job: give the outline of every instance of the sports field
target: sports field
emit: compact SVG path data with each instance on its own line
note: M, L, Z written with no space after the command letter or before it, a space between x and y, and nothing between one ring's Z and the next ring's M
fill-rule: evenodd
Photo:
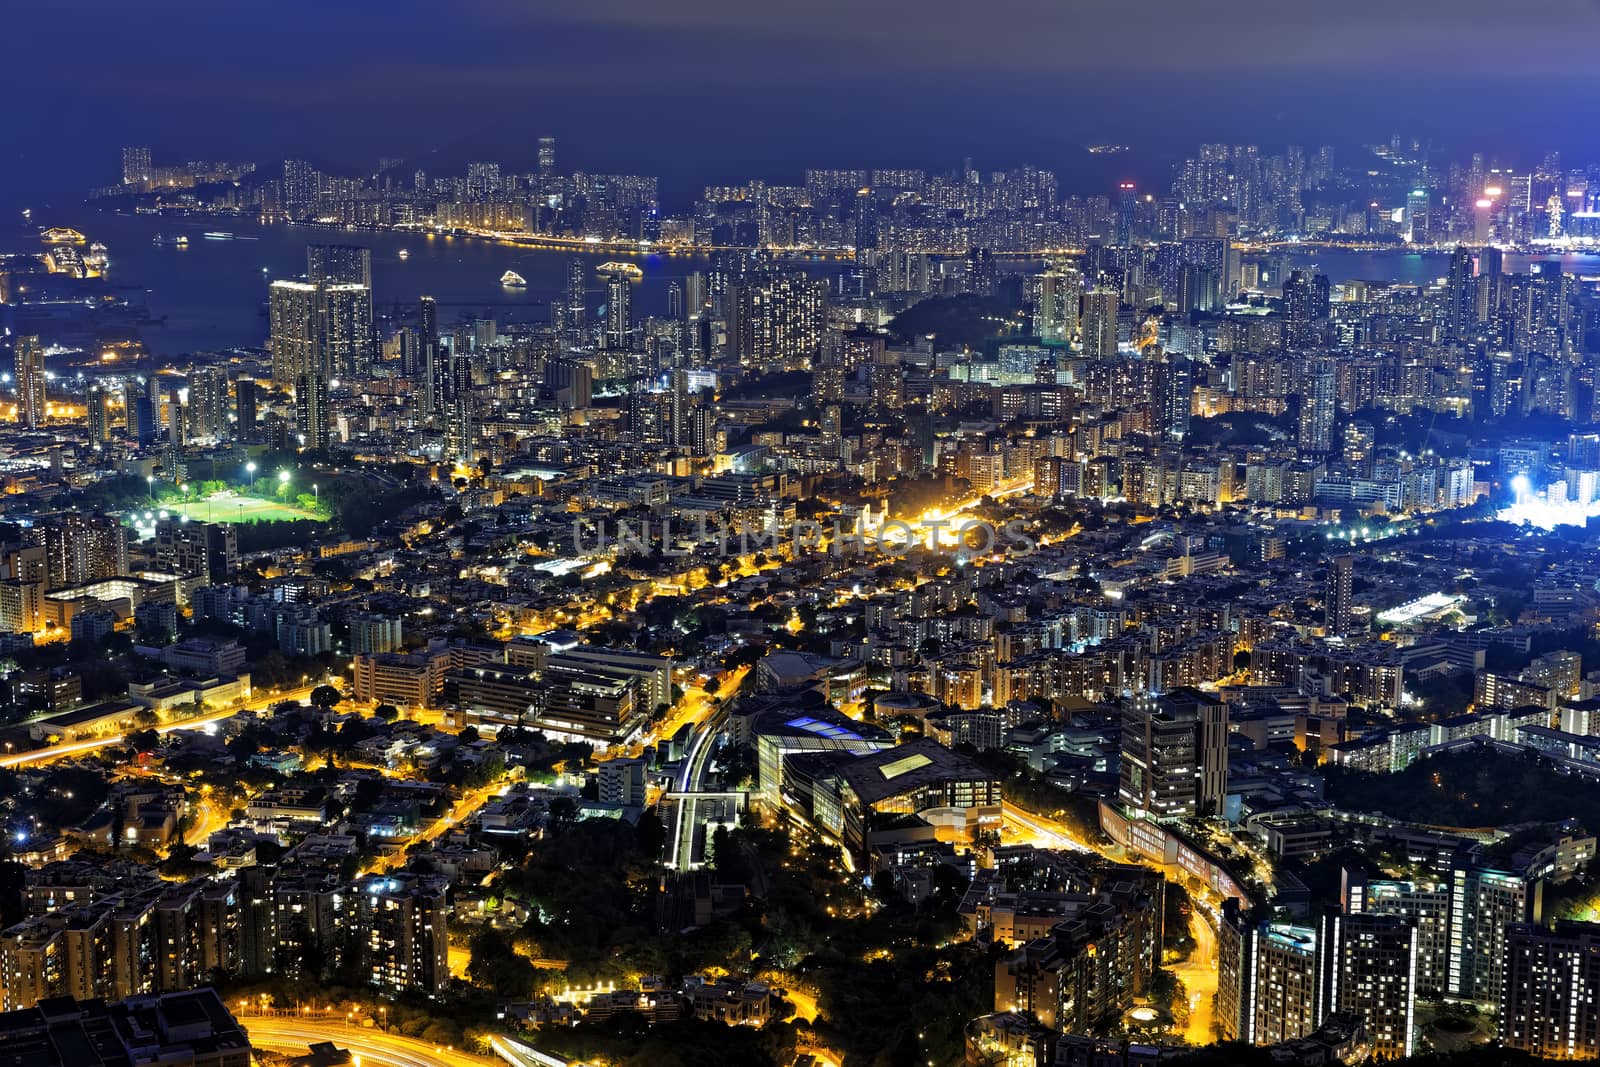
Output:
M193 520L225 523L270 522L308 519L319 520L321 516L291 504L225 492L204 499L181 504L170 502L163 505L165 510L188 517Z

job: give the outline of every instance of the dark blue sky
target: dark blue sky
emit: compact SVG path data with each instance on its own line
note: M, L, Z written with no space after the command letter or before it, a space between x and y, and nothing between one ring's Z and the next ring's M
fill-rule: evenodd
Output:
M539 134L559 136L563 165L662 173L672 194L754 174L789 180L806 164L952 164L969 153L984 167L1034 161L1060 170L1070 189L1103 189L1122 168L1164 182L1162 163L1206 139L1352 144L1406 131L1458 151L1502 152L1524 165L1548 148L1600 159L1600 82L1588 53L1600 34L1600 0L1343 0L1311 7L1288 0L805 0L605 0L589 4L540 0L278 0L267 4L6 0L0 82L0 202L48 202L115 177L120 143L151 143L160 158L304 156L361 169L379 155L437 159L441 167L479 156L529 166ZM1129 142L1140 152L1110 164L1082 154L1085 142Z

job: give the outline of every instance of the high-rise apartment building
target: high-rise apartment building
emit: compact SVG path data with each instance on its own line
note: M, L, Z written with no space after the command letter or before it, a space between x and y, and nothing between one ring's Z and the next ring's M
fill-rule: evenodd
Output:
M43 426L47 416L47 399L44 349L37 335L24 335L14 339L14 377L17 401L17 421L24 428L34 430Z

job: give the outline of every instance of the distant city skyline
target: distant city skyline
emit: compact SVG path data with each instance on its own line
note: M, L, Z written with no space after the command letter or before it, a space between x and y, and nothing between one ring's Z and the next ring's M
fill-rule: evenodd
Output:
M440 156L452 164L473 156L533 157L539 133L558 135L580 165L603 171L643 165L675 190L726 179L758 159L775 179L804 165L941 165L971 153L1004 167L1027 160L1064 171L1094 162L1080 153L1083 143L1110 139L1132 145L1137 178L1167 158L1160 145L1210 140L1352 144L1418 130L1451 151L1591 152L1596 134L1580 121L1600 95L1581 64L1550 44L1600 30L1600 7L1575 0L1547 0L1511 15L1485 3L1452 6L1447 18L1372 2L1301 13L1253 0L1220 16L1156 4L1085 4L1072 16L1036 0L1007 0L970 15L947 3L909 19L905 4L826 5L801 27L718 0L660 13L630 2L618 10L542 14L484 1L447 13L416 4L387 9L378 24L365 13L317 10L318 33L307 33L297 4L270 21L222 10L185 12L182 20L144 18L98 2L93 18L38 5L7 15L15 41L73 42L66 79L56 48L18 48L0 77L10 130L0 168L0 205L62 196L61 175L84 172L102 144L147 143L165 153L306 155L329 166L353 167L381 155Z

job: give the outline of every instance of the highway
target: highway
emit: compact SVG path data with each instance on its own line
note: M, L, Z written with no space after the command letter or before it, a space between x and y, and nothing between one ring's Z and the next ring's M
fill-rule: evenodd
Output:
M1012 840L1006 843L1032 845L1039 848L1060 849L1075 851L1098 851L1089 844L1074 838L1063 824L1024 811L1007 801L1002 807L1005 830L1014 835Z
M125 733L101 737L12 754L0 757L0 768L8 769L45 764L72 756L87 754L125 743ZM155 727L157 734L166 734L171 732L200 729L232 717L242 711L257 711L280 702L304 700L315 686L305 687L257 697L240 706L207 713L198 717Z
M328 1041L348 1051L356 1058L357 1067L504 1067L499 1061L460 1051L438 1047L423 1041L373 1029L347 1026L343 1019L322 1021L309 1019L245 1016L240 1019L253 1044L260 1049L304 1055L311 1044Z
M702 789L705 772L726 715L726 704L700 725L686 754L675 785L678 793L694 793ZM688 870L693 866L697 821L697 800L688 796L677 803L675 822L671 837L671 853L667 865L681 871Z

